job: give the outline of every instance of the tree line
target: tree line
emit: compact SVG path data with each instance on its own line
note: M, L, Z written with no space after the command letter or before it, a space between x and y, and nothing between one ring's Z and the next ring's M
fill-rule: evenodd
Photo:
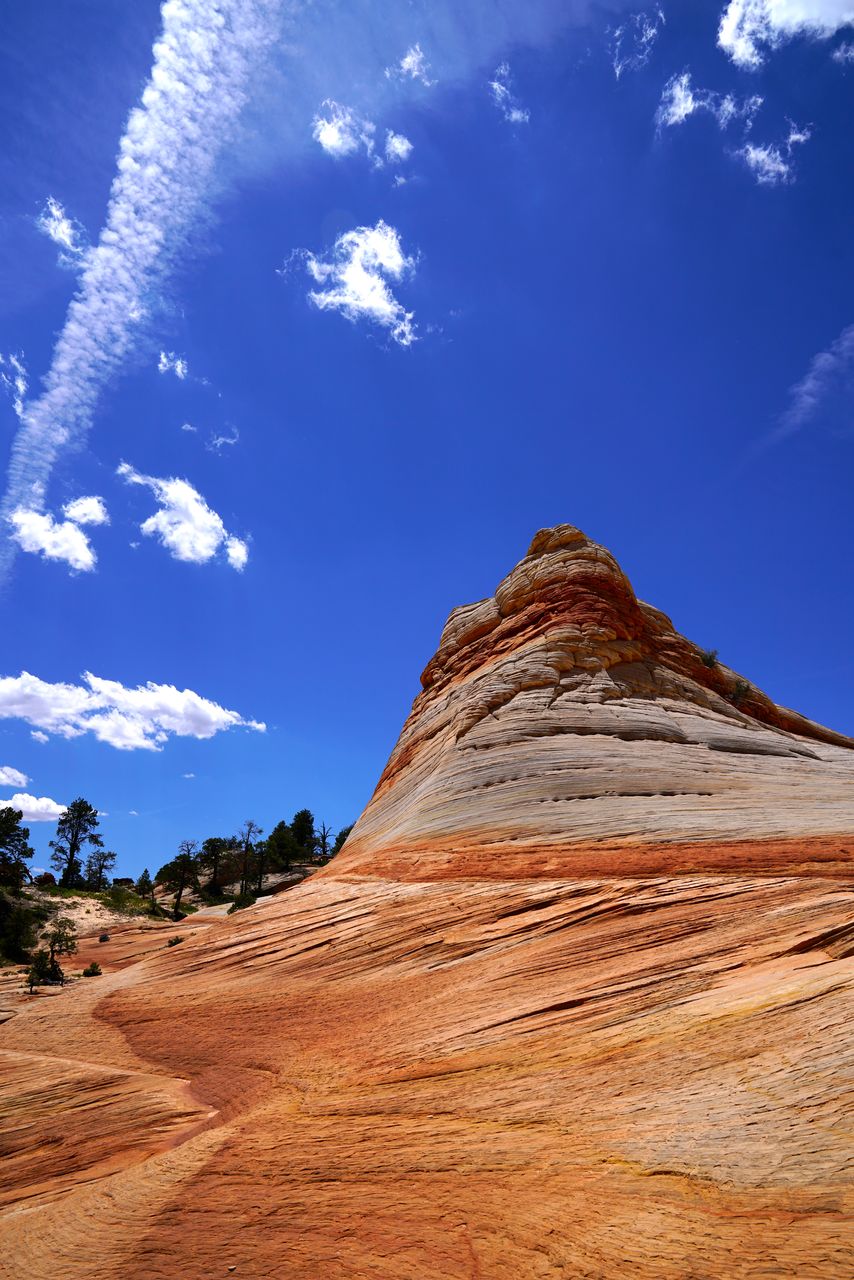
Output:
M325 822L318 824L309 809L299 809L290 822L279 821L266 836L255 820L247 820L233 836L181 841L177 853L152 878L147 868L135 883L129 878L111 879L118 855L106 848L99 830L99 811L81 796L71 802L58 820L55 838L49 842L52 873L32 874L28 865L34 854L22 811L7 807L0 808L0 957L15 961L29 960L39 930L49 919L50 909L24 895L26 885L48 888L57 884L60 888L114 893L118 907L132 887L156 913L155 887L176 895L172 914L180 916L182 896L191 889L209 900L226 900L226 886L236 885L235 906L246 906L262 891L265 875L288 871L298 863L325 863L339 851L353 827L342 828L336 835ZM50 965L55 967L56 954L49 955Z
M214 836L204 839L201 844L191 839L181 841L176 855L159 869L152 884L147 868L137 885L137 892L152 892L155 885L175 895L174 914L179 916L183 894L189 890L200 892L209 900L223 899L226 885L236 885L235 907L247 905L262 891L265 875L288 871L296 864L326 862L341 850L353 826L344 827L336 834L323 822L318 827L310 809L300 809L289 823L283 820L276 824L267 836L253 819L246 820L237 833L229 837Z

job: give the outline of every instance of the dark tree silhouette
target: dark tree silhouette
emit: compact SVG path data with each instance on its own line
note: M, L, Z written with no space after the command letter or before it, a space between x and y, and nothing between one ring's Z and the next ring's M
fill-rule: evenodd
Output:
M26 862L33 856L33 851L29 844L29 829L22 826L23 811L8 807L0 808L0 884L18 893L30 875Z
M105 887L109 873L114 869L117 859L117 855L98 846L90 852L86 864L86 887L99 893Z
M162 867L155 876L155 882L170 892L174 892L175 896L173 908L174 919L180 919L180 906L182 895L188 887L197 887L198 881L197 852L198 848L197 841L185 840L179 844L179 851L176 857Z
M262 829L251 819L245 821L237 835L236 840L240 853L240 864L241 868L239 894L242 898L248 891L252 870L252 863L256 842L262 834Z
M285 822L281 821L272 830L267 841L268 857L270 864L278 869L288 870L300 851L293 834L291 827Z
M79 797L72 802L58 821L56 839L49 843L52 850L51 861L59 877L59 884L63 887L79 887L82 883L82 855L87 844L94 849L102 847L102 838L98 832L98 811L83 798Z
M314 817L311 811L307 809L302 809L295 814L291 824L291 829L300 853L304 858L311 859L314 855L317 845L317 838L314 825Z

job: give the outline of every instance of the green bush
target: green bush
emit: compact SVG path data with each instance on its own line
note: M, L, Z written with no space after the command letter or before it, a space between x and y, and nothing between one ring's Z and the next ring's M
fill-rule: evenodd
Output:
M715 648L708 650L702 650L700 654L701 661L707 668L712 669L718 664L718 652Z
M102 972L101 968L97 961L92 960L91 964L82 970L82 977L89 978L87 977L101 976Z
M737 679L730 695L733 703L738 706L742 703L751 692L751 687L745 680Z
M179 944L184 941L184 937L181 935L175 935L167 941L167 947L172 947Z
M231 914L239 910L252 906L256 900L255 896L249 893L245 893L236 896L227 914Z
M98 942L101 943L110 942L110 937L109 933L105 932L99 935Z
M25 981L29 987L31 994L36 986L54 983L64 984L65 976L63 971L57 961L52 959L48 950L41 948L34 953Z
M0 957L19 963L26 962L36 944L38 928L48 920L49 912L42 905L33 903L23 896L11 895L0 891Z

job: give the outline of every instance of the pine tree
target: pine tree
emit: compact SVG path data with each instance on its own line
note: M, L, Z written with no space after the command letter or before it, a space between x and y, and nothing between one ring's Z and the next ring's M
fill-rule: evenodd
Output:
M25 862L33 856L33 851L29 844L29 829L22 826L23 811L8 807L0 808L0 884L18 893L30 874Z
M313 858L317 845L317 838L314 825L314 817L311 811L307 809L302 809L296 813L290 825L292 832L300 853L304 858L309 859Z
M268 858L271 866L277 869L288 870L300 851L295 839L290 825L281 820L272 830L267 841Z
M52 849L51 862L58 874L60 887L79 887L82 883L82 854L87 843L94 849L103 846L102 836L97 832L98 820L98 811L81 796L70 804L58 821L56 839L49 844Z
M85 876L88 889L98 892L107 887L107 878L109 873L113 871L117 860L117 855L98 846L92 850L87 859Z
M168 891L175 894L173 913L174 919L181 919L180 908L182 895L187 888L194 888L198 885L197 842L192 840L184 840L179 845L179 851L175 858L161 868L155 878L155 882Z
M136 883L135 889L139 896L145 898L152 896L153 890L153 884L148 869L145 868Z

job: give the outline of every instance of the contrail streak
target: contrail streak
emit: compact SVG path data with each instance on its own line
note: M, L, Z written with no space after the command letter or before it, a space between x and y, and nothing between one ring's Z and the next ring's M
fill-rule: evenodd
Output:
M6 492L0 511L0 581L7 577L16 552L5 532L7 518L18 508L40 509L54 464L61 453L83 443L103 387L132 350L168 276L187 244L213 191L215 164L223 147L234 135L239 115L246 101L253 70L275 37L284 0L165 0L161 8L162 30L153 48L153 66L139 105L131 111L121 144L105 222L97 244L87 253L78 291L71 303L39 397L26 403L11 454Z

